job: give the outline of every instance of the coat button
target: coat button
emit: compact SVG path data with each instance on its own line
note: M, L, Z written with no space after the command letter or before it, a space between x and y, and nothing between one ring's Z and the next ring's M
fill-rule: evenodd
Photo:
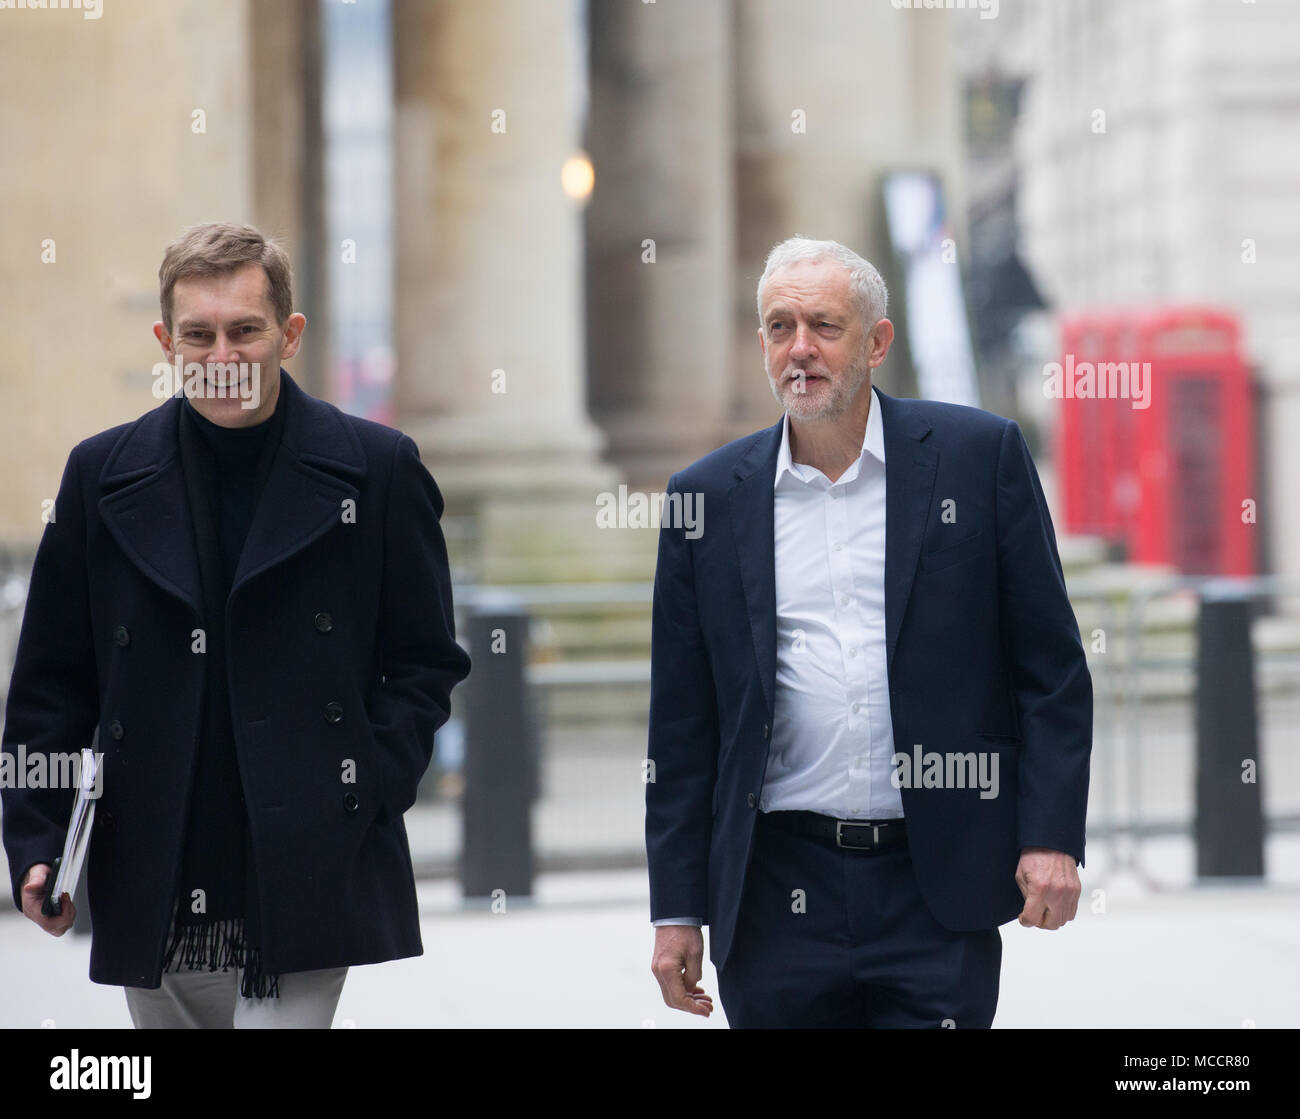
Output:
M325 612L319 612L315 614L314 621L315 628L322 633L327 633L332 630L333 624L331 615Z
M113 830L115 826L115 822L111 813L108 812L98 813L95 820L96 830L100 832L109 832Z
M334 724L340 722L343 714L342 706L336 702L329 702L324 709L324 716L327 722Z
M128 645L130 641L130 636L126 627L119 625L114 631L113 638L116 645L120 647L124 647Z
M350 814L355 814L358 810L359 804L357 796L353 792L349 792L344 795L343 799L344 809Z
M112 738L116 740L121 740L124 736L124 727L120 721L113 719L109 725L109 732Z
M751 809L755 807L756 801L755 794L749 793L747 796L747 804Z

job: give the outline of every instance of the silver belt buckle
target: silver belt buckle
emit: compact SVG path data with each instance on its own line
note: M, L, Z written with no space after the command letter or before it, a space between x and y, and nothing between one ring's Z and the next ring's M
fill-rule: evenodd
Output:
M879 846L879 826L875 824L857 823L850 821L836 820L836 844L838 848L853 850L871 850ZM852 827L864 828L870 826L872 831L872 843L870 847L861 845L849 844L844 843L843 828L847 824Z

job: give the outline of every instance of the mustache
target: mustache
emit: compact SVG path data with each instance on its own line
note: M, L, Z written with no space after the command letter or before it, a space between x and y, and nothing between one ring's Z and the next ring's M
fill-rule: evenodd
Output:
M832 379L829 371L817 367L807 368L788 366L780 378L781 383L788 383L803 377L817 376L826 379Z

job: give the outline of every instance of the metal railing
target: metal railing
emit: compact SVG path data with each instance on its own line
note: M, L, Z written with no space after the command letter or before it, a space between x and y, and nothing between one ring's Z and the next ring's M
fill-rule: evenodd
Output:
M1094 685L1094 733L1087 836L1105 854L1104 873L1131 869L1155 888L1165 884L1145 860L1144 841L1161 836L1191 836L1195 820L1196 603L1226 583L1219 577L1143 576L1146 581L1127 585L1082 579L1067 581ZM1289 756L1279 743L1287 727L1300 727L1300 670L1300 629L1297 617L1294 654L1255 647L1261 678L1259 703L1275 718L1263 720L1267 825L1273 832L1300 829L1300 750ZM652 585L623 583L461 589L457 601L467 609L503 593L528 610L651 604ZM566 686L649 684L649 658L533 663L525 679L542 693L539 708L546 711L545 693ZM1300 581L1261 576L1228 583L1260 602L1300 594ZM1152 618L1153 606L1163 601L1181 602L1182 614L1163 621ZM1162 643L1184 646L1182 656L1152 647ZM1285 704L1295 695L1295 716Z
M1195 820L1196 603L1226 584L1219 578L1170 576L1123 586L1085 579L1068 581L1094 685L1094 745L1087 831L1091 850L1106 856L1099 872L1132 871L1156 888L1165 884L1148 855L1150 839L1191 835ZM562 821L568 865L582 865L576 854L586 850L594 866L606 861L610 812L637 812L635 790L608 800L606 784L624 780L622 755L639 748L634 710L620 733L602 737L597 726L580 732L548 718L549 698L560 690L649 687L650 661L629 644L629 655L589 659L555 659L562 649L543 646L528 666L525 677L541 715L542 751L559 765L546 810ZM1294 625L1292 643L1278 650L1256 640L1264 807L1267 829L1274 832L1300 830L1300 749L1286 747L1288 741L1300 743L1300 618L1256 612L1255 624ZM487 586L460 585L454 590L458 614L507 605L525 610L541 626L547 614L610 612L634 618L645 608L644 647L648 653L651 583ZM0 689L7 689L21 616L26 579L11 568L0 571ZM1233 590L1263 604L1300 596L1300 581L1262 576L1230 582ZM603 803L601 827L584 825L586 800ZM617 760L599 755L602 740L619 755Z
M1113 817L1105 830L1110 841L1111 869L1135 871L1151 888L1166 885L1143 861L1143 841L1149 837L1190 832L1193 814L1161 816L1151 802L1148 769L1162 760L1153 753L1147 716L1152 707L1143 686L1145 672L1186 673L1192 677L1194 690L1214 683L1195 679L1195 634L1190 658L1146 654L1148 608L1157 601L1192 596L1197 602L1229 591L1236 597L1270 605L1277 598L1300 597L1300 582L1270 575L1228 579L1204 576L1170 578L1134 589L1127 602L1126 659L1123 675L1123 740L1117 751L1126 763L1127 809L1122 818ZM1300 729L1300 652L1281 652L1264 649L1253 643L1260 682L1256 697L1257 710L1277 717L1279 710L1291 717L1261 719L1260 741L1266 797L1265 818L1268 831L1290 831L1300 828L1300 752L1283 750L1278 722ZM1167 735L1177 746L1182 738L1186 748L1180 752L1189 772L1164 774L1166 780L1183 779L1188 800L1195 780L1195 728L1175 726ZM1195 690L1180 714L1195 719ZM1285 701L1293 697L1294 715L1286 710ZM1291 741L1300 741L1294 728ZM1294 621L1300 633L1300 618Z

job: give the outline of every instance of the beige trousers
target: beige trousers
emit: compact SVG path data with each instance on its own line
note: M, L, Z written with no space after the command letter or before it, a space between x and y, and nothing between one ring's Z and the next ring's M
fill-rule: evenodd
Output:
M162 974L162 987L155 989L124 987L132 1022L137 1029L164 1028L264 1029L269 1028L330 1028L348 969L340 968L280 974L278 998L246 999L239 994L242 969L232 968L224 972L193 971Z

